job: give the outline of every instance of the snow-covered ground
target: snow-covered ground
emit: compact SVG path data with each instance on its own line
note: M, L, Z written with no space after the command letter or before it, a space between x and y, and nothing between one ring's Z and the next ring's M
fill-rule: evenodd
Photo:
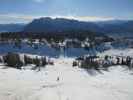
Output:
M27 69L28 70L19 70L11 68L6 68L2 66L4 65L0 65L0 100L133 100L133 77L132 72L127 69L120 66L110 67L109 72L105 71L101 71L100 73L93 70L89 70L88 72L82 69L76 67L72 67L72 63L74 59L70 58L60 58L58 59L54 59L55 64L54 66L50 65L47 66L40 71L39 72Z

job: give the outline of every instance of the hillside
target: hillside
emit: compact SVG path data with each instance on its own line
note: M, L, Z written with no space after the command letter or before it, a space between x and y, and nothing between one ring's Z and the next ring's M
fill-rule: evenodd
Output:
M62 33L65 32L69 32L70 30L77 31L91 31L96 33L99 34L103 33L109 35L118 36L120 35L125 36L129 35L127 36L133 36L133 27L132 29L133 25L133 21L131 20L114 20L98 22L86 22L75 20L66 19L62 18L58 18L54 19L47 17L43 18L37 19L34 20L30 23L24 28L24 32L34 32L32 33L37 32L37 33L41 32L45 32L47 33L56 32L54 33L59 32L57 33L62 32Z
M24 32L29 33L27 32L36 33L70 33L70 34L74 32L79 32L79 31L83 33L83 32L87 31L92 32L94 32L98 34L104 34L114 36L124 36L133 37L133 21L131 20L111 20L105 21L93 22L89 22L74 20L73 19L57 18L53 19L49 17L41 17L43 18L35 19L31 22L27 24L0 24L0 32Z
M133 82L133 78L130 71L120 66L110 68L109 71L103 71L100 73L94 70L89 70L88 72L82 69L78 68L74 68L72 67L72 63L73 59L69 59L62 58L58 59L55 59L55 65L53 66L47 66L39 72L30 70L29 69L23 70L19 70L11 68L3 69L2 65L1 67L0 65L0 76L1 74L0 81L1 79L0 86L0 100L91 100L132 100L133 96L133 89L132 91L133 85L132 87ZM58 76L59 80L57 81Z
M0 32L19 32L23 30L25 26L25 24L0 24Z
M103 30L100 32L104 32L106 34L118 36L133 36L133 21L131 20L112 20L112 21L98 22L97 25Z
M36 19L34 20L25 27L24 32L64 32L72 30L75 31L79 30L88 31L92 31L99 30L99 27L95 24L91 22L83 22L75 20L66 19L60 18L53 19L48 17L44 18Z

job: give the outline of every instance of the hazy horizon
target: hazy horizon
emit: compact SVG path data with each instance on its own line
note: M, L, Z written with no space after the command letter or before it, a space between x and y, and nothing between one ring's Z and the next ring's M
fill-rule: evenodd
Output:
M59 17L63 18L74 19L84 21L97 21L116 20L131 20L133 19L133 15L132 10L133 12L133 5L132 7L133 1L131 0L20 0L1 0L0 3L0 23L27 23L31 21L36 18L45 17L53 17L51 18Z

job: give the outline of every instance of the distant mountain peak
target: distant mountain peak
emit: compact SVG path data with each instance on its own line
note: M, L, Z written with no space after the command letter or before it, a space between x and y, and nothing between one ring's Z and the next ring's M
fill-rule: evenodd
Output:
M16 23L13 23L9 24L0 24L0 32L19 32L23 31L23 30L26 25L27 24L22 23L18 23L14 24Z
M97 25L93 24L95 23L89 23L88 21L88 23L76 20L71 19L59 18L53 18L55 19L48 17L41 17L43 18L36 19L32 21L32 22L28 24L24 30L26 32L56 32L60 31L64 32L62 31L76 30L80 30L95 31L93 30L98 29Z

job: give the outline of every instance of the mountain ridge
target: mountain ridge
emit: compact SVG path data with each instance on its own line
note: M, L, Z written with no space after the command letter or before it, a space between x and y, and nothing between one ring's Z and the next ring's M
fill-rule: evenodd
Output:
M47 17L45 18L41 17L43 18L33 20L32 22L27 25L24 29L24 32L54 32L52 31L56 32L72 30L77 30L92 31L98 33L104 33L108 35L115 35L120 34L124 35L128 34L133 36L133 20L113 20L97 22L88 22L71 19L59 18L51 19L53 18Z
M17 23L17 24L12 23L10 24L0 24L0 32L18 32L23 30L26 25L26 24L21 23Z
M0 32L23 32L40 33L56 33L74 31L91 31L99 34L103 33L107 35L120 36L132 36L133 38L133 20L114 20L102 21L94 22L84 21L80 21L75 19L57 18L53 18L55 19L48 17L40 17L42 18L35 19L29 23L27 24L0 24Z

